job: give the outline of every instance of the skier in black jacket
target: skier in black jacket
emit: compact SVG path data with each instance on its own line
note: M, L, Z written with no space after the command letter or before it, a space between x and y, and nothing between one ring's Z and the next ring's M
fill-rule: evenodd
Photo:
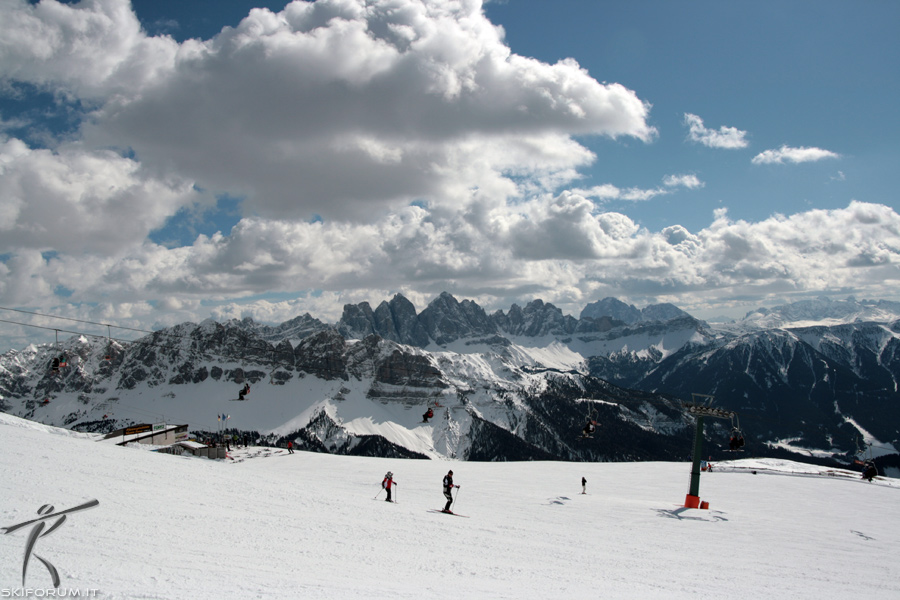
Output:
M445 507L442 512L451 513L450 508L453 501L452 493L451 492L454 487L458 488L461 486L453 484L453 472L451 469L443 479L443 490L444 495L447 500Z

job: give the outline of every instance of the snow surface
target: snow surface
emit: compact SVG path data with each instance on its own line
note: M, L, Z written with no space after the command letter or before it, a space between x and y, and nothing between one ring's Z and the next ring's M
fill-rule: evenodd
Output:
M226 461L158 454L133 445L126 448L97 443L94 438L0 414L0 468L6 486L0 498L0 528L37 518L37 508L50 503L60 511L97 498L100 506L73 514L49 537L39 538L33 551L58 568L62 589L95 590L98 598L134 599L403 598L726 598L900 598L900 520L896 519L900 482L894 480L861 481L856 473L769 459L715 463L714 471L701 476L700 495L711 510L681 509L689 482L689 463L487 463L347 457L263 448L239 449ZM22 560L30 526L0 537L0 591L21 589ZM451 467L460 486L454 508L469 519L432 513L443 504L440 479ZM44 589L51 585L47 568L32 557L27 574L26 587ZM388 469L395 473L397 504L384 503L379 483ZM587 495L581 495L581 476L587 477Z

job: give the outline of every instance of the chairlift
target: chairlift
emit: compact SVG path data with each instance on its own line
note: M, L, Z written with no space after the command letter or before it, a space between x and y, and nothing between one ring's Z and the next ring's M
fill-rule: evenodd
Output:
M239 397L236 399L231 399L234 401L246 401L245 396L249 395L250 387L249 383L245 383L244 387L239 391Z
M862 467L862 478L867 479L871 482L878 474L873 454L871 445L864 442L860 443L860 439L858 435L856 442L857 448L854 463Z
M104 360L108 361L112 361L112 355L111 334L111 330L110 325L107 325L108 331L108 338L105 356L104 355Z
M864 441L860 441L860 436L858 435L856 439L856 449L855 456L857 460L855 462L859 464L863 464L866 462L873 460L871 446Z
M50 366L51 372L55 375L60 373L60 368L67 367L67 356L65 352L61 352L51 360ZM55 330L55 349L59 352L59 345L58 336L59 330Z
M729 451L736 452L741 452L745 443L743 434L741 430L737 414L736 413L731 416L732 426L729 443Z
M587 414L586 423L582 429L581 434L581 439L589 439L593 437L597 424L598 412L596 408L591 408Z
M878 476L878 471L874 459L867 459L865 462L863 467L862 478L867 479L870 483L876 477Z

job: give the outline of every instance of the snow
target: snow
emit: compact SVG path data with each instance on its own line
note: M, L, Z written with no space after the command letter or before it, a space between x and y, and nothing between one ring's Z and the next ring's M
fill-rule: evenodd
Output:
M387 598L703 598L722 597L895 599L900 596L900 520L896 519L900 482L886 478L864 483L856 473L769 459L748 459L715 464L714 472L701 475L700 497L710 503L710 510L681 509L689 482L689 463L488 463L348 457L260 448L234 450L231 460L219 461L149 452L136 445L120 447L97 443L94 438L0 414L0 467L5 485L0 500L0 527L31 521L44 503L63 511L97 498L100 506L73 514L49 537L39 538L33 551L58 568L62 589L96 590L96 597L120 599ZM30 526L0 537L0 590L21 590L23 554ZM455 509L469 519L427 512L443 505L440 480L450 467L458 485ZM32 558L27 573L27 588L50 588L48 569ZM396 505L383 502L380 481L388 469L396 475ZM581 495L581 476L587 477L587 495Z
M871 457L875 457L898 453L897 448L892 444L887 442L883 442L875 437L865 429L854 419L845 415L841 415L844 419L844 421L849 423L855 427L860 433L863 439L866 449L867 456Z
M842 455L844 452L837 448L825 449L815 449L796 444L803 439L799 437L786 438L766 443L770 447L783 449L798 454L803 454L812 457L827 459L833 459L835 455Z

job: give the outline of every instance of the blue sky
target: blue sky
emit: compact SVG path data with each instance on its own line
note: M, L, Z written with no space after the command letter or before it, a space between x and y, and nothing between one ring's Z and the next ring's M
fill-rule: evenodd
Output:
M820 295L896 299L900 238L895 179L900 129L894 106L900 94L900 4L888 2L598 2L515 0L488 3L405 0L293 2L98 0L66 4L4 0L0 13L0 87L0 305L149 329L181 321L250 316L273 323L307 312L326 321L337 320L345 302L378 302L403 292L420 310L442 290L477 301L490 311L541 298L576 316L587 303L612 295L638 305L670 301L698 316L741 315L754 308ZM34 330L7 325L0 334L12 348L33 338Z
M709 225L714 208L727 206L731 218L761 220L775 212L792 213L816 208L841 208L851 198L896 206L896 193L890 166L898 164L900 125L891 101L900 94L900 39L895 33L900 21L900 7L896 3L800 2L758 3L716 2L522 2L487 4L488 16L505 26L507 43L515 50L551 63L571 55L598 80L621 82L653 105L650 121L661 133L653 144L608 144L605 140L585 141L598 155L598 164L591 171L596 182L611 181L620 186L653 187L665 173L693 173L706 184L702 188L634 206L614 205L654 230L677 221L693 230ZM733 127L746 132L747 148L727 151L685 142L684 114L698 115L707 128ZM759 152L783 146L823 148L842 156L785 169L785 165L752 165L751 161Z

